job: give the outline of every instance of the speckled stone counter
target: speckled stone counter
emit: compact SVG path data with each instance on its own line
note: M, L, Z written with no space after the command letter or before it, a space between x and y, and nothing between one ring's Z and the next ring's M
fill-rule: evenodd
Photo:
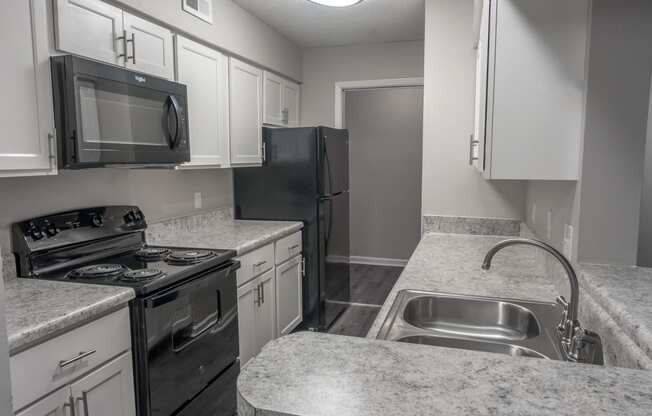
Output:
M178 218L148 225L147 240L149 244L205 248L233 249L241 255L298 231L304 226L301 222L279 221L255 221L233 220L228 211L219 210L212 212Z
M404 289L414 289L439 292L513 298L517 299L544 300L554 301L558 293L555 283L546 274L541 261L540 253L536 248L524 246L516 246L503 249L494 257L490 271L482 271L481 265L486 252L494 245L507 237L451 234L426 233L422 239L380 311L368 334L368 338L375 338L398 292Z
M134 291L129 288L60 282L31 279L21 279L15 278L5 281L6 304L5 308L10 354L14 354L62 333L84 323L98 318L125 305L135 296Z
M652 302L649 297L652 292L652 269L648 268L604 265L580 265L580 282L582 289L588 293L609 315L615 322L620 330L625 334L652 360Z
M243 369L238 382L240 416L273 416L287 415L314 416L467 415L649 415L652 407L652 372L602 367L506 356L494 354L313 333L301 333L278 339L267 345L259 356Z

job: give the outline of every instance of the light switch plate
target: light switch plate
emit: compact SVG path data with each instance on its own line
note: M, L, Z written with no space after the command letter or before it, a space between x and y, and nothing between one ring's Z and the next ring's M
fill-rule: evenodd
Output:
M531 221L534 227L536 224L536 219L537 207L535 203L533 203L532 206L531 217Z
M198 192L194 193L194 208L197 209L201 209L202 207L202 196L201 192Z
M573 238L574 230L574 226L567 224L565 224L564 229L563 252L563 253L569 260L572 256Z
M551 231L552 225L552 211L548 210L550 211L547 211L546 226L546 236L549 241L551 240L552 236L552 229Z

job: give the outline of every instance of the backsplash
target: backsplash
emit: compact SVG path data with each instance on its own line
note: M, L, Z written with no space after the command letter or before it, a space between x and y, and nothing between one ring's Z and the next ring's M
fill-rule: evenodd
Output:
M487 235L519 236L521 228L521 220L511 219L450 216L423 215L423 232L451 233L458 234Z

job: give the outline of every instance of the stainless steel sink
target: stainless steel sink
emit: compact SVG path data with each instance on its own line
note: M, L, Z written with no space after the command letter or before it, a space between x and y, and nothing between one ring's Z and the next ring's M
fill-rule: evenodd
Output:
M534 357L547 359L562 360L563 356L556 333L558 324L562 318L562 307L554 303L438 293L410 290L404 290L399 292L377 337L377 338L403 342L498 353L516 356Z

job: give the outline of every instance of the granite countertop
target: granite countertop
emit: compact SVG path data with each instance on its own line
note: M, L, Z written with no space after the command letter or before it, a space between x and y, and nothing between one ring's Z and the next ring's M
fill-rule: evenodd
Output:
M615 368L609 368L461 350L305 332L280 338L267 345L260 354L244 368L238 382L240 416L291 415L337 416L352 415L534 415L648 415L652 404L652 372Z
M585 264L580 266L580 283L582 288L605 310L618 326L648 357L652 358L652 303L649 298L652 291L652 268L602 265L591 265Z
M31 279L21 279L15 278L5 281L7 333L11 355L58 335L76 326L98 318L105 314L122 307L136 295L131 288L82 284Z
M387 298L368 334L368 338L375 338L391 307L398 292L404 289L413 289L438 292L549 301L554 302L558 293L555 282L546 275L540 253L535 247L519 246L509 247L502 250L493 258L491 270L485 271L480 268L486 253L491 247L506 238L498 236L488 236L428 233L424 235L403 272Z
M204 221L198 220L199 216L168 221L150 226L147 231L147 244L207 248L231 249L236 251L238 255L242 255L302 229L304 223L288 221L265 221L235 220L227 218L214 218Z

